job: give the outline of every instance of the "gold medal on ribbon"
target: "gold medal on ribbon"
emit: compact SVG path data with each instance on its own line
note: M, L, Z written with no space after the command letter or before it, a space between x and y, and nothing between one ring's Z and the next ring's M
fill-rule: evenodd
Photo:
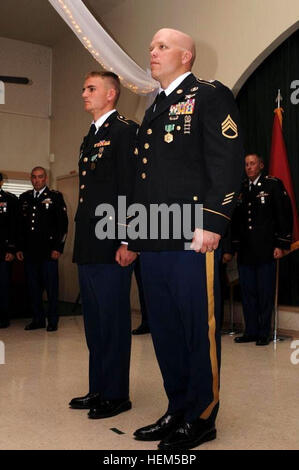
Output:
M173 141L173 136L172 134L168 132L169 133L165 134L164 139L165 142L170 143Z
M173 134L170 133L175 129L175 125L173 124L167 124L169 125L165 125L165 131L167 132L164 136L164 141L168 143L171 143L173 140Z

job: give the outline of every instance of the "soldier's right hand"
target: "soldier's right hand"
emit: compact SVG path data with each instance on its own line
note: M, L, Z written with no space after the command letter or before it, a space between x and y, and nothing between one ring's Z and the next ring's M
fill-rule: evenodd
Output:
M137 257L136 253L129 250L126 244L122 244L118 249L116 253L115 259L118 264L123 267L129 266Z

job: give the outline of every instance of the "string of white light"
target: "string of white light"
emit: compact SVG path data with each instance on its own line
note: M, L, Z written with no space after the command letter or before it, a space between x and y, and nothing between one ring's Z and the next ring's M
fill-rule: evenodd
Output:
M117 74L122 84L136 94L145 95L151 93L158 87L158 83L154 80L124 52L95 19L81 0L48 0L73 31L86 48L100 65L106 70L111 71Z

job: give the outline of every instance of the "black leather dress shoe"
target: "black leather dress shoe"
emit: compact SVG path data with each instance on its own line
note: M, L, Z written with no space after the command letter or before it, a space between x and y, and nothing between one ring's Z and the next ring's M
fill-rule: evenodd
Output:
M245 335L237 337L234 340L235 343L242 343L255 342L257 341L257 337L255 336L248 335Z
M32 322L28 324L27 324L24 329L27 330L33 330L38 329L45 328L45 323L40 323Z
M149 329L148 325L142 324L140 326L132 331L132 335L140 335L150 333L150 329Z
M183 414L173 414L167 413L159 419L156 423L141 428L136 430L134 434L136 440L149 441L161 440L167 436L172 431L178 427L183 421Z
M50 323L47 327L47 331L50 332L57 331L58 327L57 325L50 325Z
M10 326L10 322L8 321L0 321L0 329L6 328Z
M127 400L104 400L99 403L96 407L90 409L88 416L91 419L99 419L111 417L119 414L128 410L132 408L131 401Z
M215 425L208 423L205 420L199 419L192 423L185 423L172 432L164 439L159 443L158 448L161 450L180 450L191 449L205 442L212 440L216 438L216 432Z
M74 409L89 409L96 406L100 403L100 393L88 393L86 396L73 398L70 402L69 406Z
M261 338L257 339L256 344L257 346L261 346L268 345L270 341L268 337L259 337Z

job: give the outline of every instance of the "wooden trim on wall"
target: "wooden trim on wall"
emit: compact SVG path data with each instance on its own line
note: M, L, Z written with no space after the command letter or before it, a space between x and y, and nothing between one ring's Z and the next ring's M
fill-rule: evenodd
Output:
M10 171L2 170L0 171L3 175L4 180L7 179L28 180L29 182L30 180L31 172L26 172Z
M282 305L278 305L278 310L299 313L299 306L290 306Z
M56 177L57 182L59 180L60 180L69 178L78 176L78 172L77 171L73 171L68 174L59 176Z

